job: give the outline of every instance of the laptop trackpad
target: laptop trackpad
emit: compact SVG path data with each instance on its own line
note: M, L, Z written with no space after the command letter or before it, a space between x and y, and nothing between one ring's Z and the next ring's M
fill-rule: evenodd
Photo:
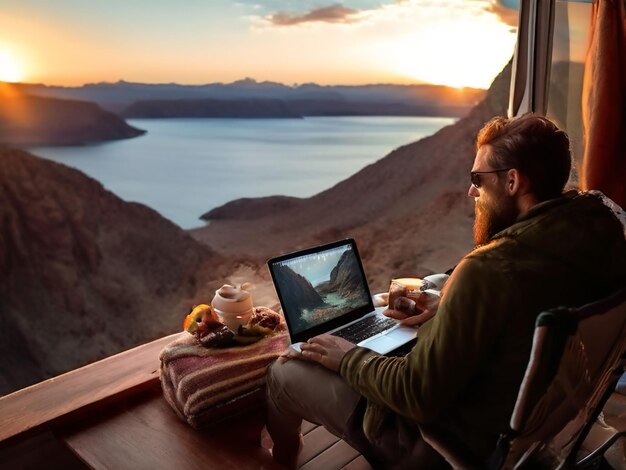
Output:
M400 346L410 341L416 337L417 330L409 327L400 327L394 329L387 333L373 337L373 338L362 341L359 345L360 346L370 349L381 354L387 354Z

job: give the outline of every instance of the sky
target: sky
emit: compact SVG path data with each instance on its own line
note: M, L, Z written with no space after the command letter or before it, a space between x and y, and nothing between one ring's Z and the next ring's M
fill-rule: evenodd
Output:
M349 248L345 247L339 247L332 250L319 254L310 255L283 263L297 273L303 276L314 286L326 281L330 280L330 275L332 270L337 264L342 255Z
M0 80L72 86L88 83L126 81L133 82L199 84L233 81L249 77L259 81L274 81L290 85L313 82L325 85L385 83L429 83L486 88L511 57L514 49L518 1L511 0L345 0L340 3L330 0L106 0L0 0Z

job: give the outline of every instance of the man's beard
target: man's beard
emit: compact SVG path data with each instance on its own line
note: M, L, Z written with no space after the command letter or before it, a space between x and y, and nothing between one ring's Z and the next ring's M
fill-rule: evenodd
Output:
M474 235L474 245L477 246L487 243L495 234L511 226L515 221L518 215L517 208L514 199L503 195L495 199L491 200L492 203L486 206L482 204L480 200L476 201L475 206L475 217L473 233Z

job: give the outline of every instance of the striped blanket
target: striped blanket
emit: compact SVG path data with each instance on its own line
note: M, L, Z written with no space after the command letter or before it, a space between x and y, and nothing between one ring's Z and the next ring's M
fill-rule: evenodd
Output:
M198 344L193 335L184 335L167 345L160 353L161 366L160 379L165 399L181 418L196 429L262 405L264 401L264 386L266 369L285 349L290 344L287 332L281 332L262 339L250 345L225 348L206 348Z

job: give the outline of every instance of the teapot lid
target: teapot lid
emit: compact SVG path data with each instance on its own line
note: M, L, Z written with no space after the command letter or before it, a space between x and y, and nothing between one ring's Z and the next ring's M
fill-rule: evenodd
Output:
M238 302L242 301L250 297L250 293L242 288L242 286L235 287L231 285L225 284L216 291L216 294L225 299L234 301Z

